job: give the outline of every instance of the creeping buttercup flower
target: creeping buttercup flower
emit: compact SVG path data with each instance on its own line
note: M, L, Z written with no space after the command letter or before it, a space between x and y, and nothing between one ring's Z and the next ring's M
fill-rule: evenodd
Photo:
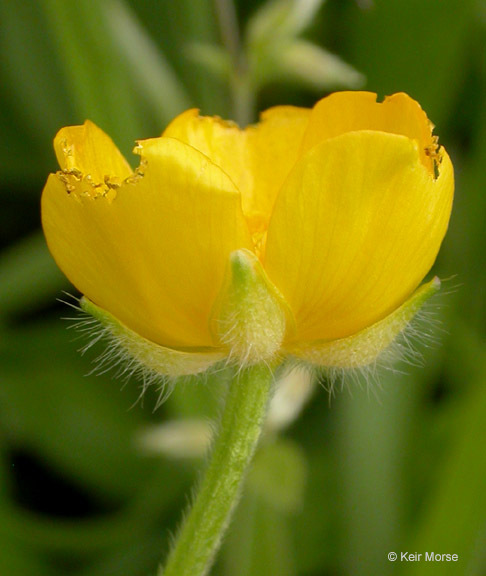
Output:
M108 136L88 120L83 126L63 128L55 138L55 149L61 170L49 177L42 196L42 219L48 245L58 265L83 295L82 307L97 318L130 356L154 372L170 376L199 373L226 358L242 366L293 357L317 366L349 369L373 363L407 325L426 299L440 287L437 279L417 288L434 262L448 225L453 195L453 170L449 157L432 134L432 126L418 104L405 94L396 94L377 104L375 93L345 91L320 100L312 110L288 106L267 109L258 124L243 129L217 118L199 116L195 109L179 115L159 138L140 141L134 151L142 158L134 172Z

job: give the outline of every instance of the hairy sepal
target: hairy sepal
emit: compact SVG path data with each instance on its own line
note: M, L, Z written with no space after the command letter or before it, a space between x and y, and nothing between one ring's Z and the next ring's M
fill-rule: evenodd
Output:
M351 336L331 341L324 341L301 342L287 345L285 349L288 354L317 368L330 369L356 369L365 368L375 364L380 357L389 350L395 340L407 327L426 302L440 290L440 280L436 276L428 283L417 289L409 299L396 310L382 320L363 330Z
M226 280L214 308L212 318L213 330L221 344L229 350L229 359L241 366L248 366L263 362L273 362L278 358L284 338L293 325L292 313L281 294L268 278L257 256L248 250L237 250L231 254Z
M204 372L224 358L225 354L221 351L207 349L194 351L180 350L161 346L144 338L128 328L107 311L97 306L86 297L82 297L79 304L83 310L98 320L113 338L116 344L126 352L130 360L135 360L142 368L168 378L174 378L199 374Z

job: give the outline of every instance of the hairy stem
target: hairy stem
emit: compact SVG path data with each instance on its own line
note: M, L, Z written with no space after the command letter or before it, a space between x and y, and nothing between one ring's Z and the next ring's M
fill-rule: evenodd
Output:
M243 370L236 374L229 388L218 434L214 442L208 466L200 484L192 507L185 518L165 568L159 571L159 576L202 576L208 573L239 498L244 478L261 434L262 426L272 387L273 375L271 368L266 365L260 364Z

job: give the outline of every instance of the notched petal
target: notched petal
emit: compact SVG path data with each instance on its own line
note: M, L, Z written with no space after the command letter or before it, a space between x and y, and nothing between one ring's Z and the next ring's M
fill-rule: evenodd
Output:
M66 127L62 128L55 137L54 148L61 169L56 175L65 186L66 192L77 198L95 198L104 197L110 201L114 199L117 189L125 179L130 177L132 173L131 167L108 135L90 121L86 121L83 125Z
M377 94L369 92L351 92L343 91L332 94L320 100L313 108L303 143L302 149L303 153L322 141L347 132L366 130L378 131L405 136L417 142L420 150L420 159L432 174L437 173L435 159L430 156L438 150L438 139L432 133L434 127L419 104L405 93L397 93L386 97L383 102L377 102Z
M326 368L350 369L364 367L374 363L383 352L387 350L400 333L406 328L425 303L429 299L440 290L440 281L436 276L432 281L420 287L404 304L391 314L382 320L352 336L331 341L318 341L292 344L286 347L286 351L293 356L317 367Z
M68 170L57 171L55 175L64 186L67 194L80 201L84 198L89 199L98 199L103 198L110 203L114 200L117 194L117 190L121 185L120 180L116 177L105 176L102 182L95 182L89 173L85 176L77 170Z
M269 277L279 288L294 312L299 339L303 341L336 340L353 335L381 320L398 308L419 285L432 266L447 228L451 210L454 184L452 164L444 151L439 176L435 181L419 159L419 149L416 141L399 135L364 130L344 134L318 144L301 159L286 181L277 200L268 231L264 265Z

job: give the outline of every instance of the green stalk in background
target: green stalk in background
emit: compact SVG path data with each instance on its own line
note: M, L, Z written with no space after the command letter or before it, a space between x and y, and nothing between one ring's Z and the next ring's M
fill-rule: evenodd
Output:
M232 73L231 75L230 84L233 107L233 119L242 127L254 121L255 111L255 95L252 86L250 73L246 56L244 51L241 46L240 34L235 6L231 0L215 0L215 7L221 31L222 39L228 53L231 64Z

